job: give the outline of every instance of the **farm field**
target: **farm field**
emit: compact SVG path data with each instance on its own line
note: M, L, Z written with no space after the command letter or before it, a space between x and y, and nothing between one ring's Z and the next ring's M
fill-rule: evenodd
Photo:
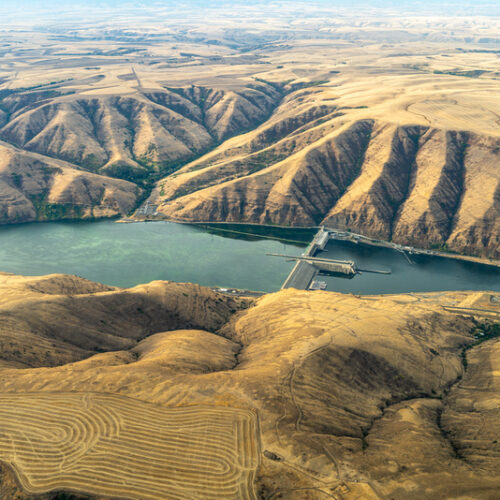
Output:
M250 411L218 407L161 408L144 402L109 394L77 393L52 393L0 395L0 459L12 465L25 491L31 493L42 493L55 489L64 489L118 497L159 500L192 498L255 499L254 480L259 458L255 414Z

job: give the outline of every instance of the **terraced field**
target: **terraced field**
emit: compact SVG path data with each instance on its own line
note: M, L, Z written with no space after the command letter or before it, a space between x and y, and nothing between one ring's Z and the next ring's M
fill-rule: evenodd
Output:
M54 490L73 490L92 494L134 499L252 499L256 498L253 483L259 457L255 414L249 410L221 407L197 406L178 408L163 408L127 397L97 393L28 393L28 394L0 394L0 459L13 466L24 489L31 493L43 493Z

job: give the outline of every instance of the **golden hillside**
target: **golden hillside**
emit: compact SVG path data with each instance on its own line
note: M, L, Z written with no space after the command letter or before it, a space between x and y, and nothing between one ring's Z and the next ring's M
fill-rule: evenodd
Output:
M266 224L309 226L323 224L335 228L348 229L374 237L422 247L446 245L457 251L498 257L500 249L500 180L497 167L500 160L500 128L488 130L490 118L484 103L484 115L480 118L472 86L456 77L447 82L442 77L438 78L451 94L460 96L462 108L452 106L450 96L435 96L436 78L409 76L372 87L373 80L356 81L357 99L353 99L353 84L348 80L332 88L325 84L320 88L295 91L285 99L270 120L254 131L229 141L207 155L189 164L160 182L150 198L166 216L181 220L255 222ZM412 107L418 94L419 112ZM388 91L388 86L397 84L402 88ZM443 114L443 106L450 114Z
M19 25L6 16L0 51L0 165L10 165L1 180L2 222L108 216L131 213L146 199L159 206L159 216L185 220L230 221L309 226L321 223L411 245L441 247L479 256L499 257L500 219L498 166L500 153L498 43L499 22L492 9L476 2L471 9L433 5L431 9L392 7L364 11L362 16L334 5L293 4L284 14L275 3L235 6L230 15L215 6L200 6L187 12L184 7L124 9L119 12L93 11L67 24L54 25L50 17ZM54 163L78 171L62 176L46 171ZM138 187L84 174L128 180ZM34 158L42 162L27 170L23 165ZM13 152L25 155L26 161L12 161Z
M242 130L252 128L269 115L275 101L281 97L280 90L268 85L258 83L238 92L197 87L145 92L130 96L75 96L73 92L43 91L6 91L1 106L9 116L0 133L0 222L21 222L70 218L93 218L126 215L137 206L138 199L145 192L154 177L177 168L185 160L192 159L222 140Z
M252 128L269 115L275 101L280 98L280 93L271 86L258 83L239 92L196 87L185 89L164 89L160 91L143 91L136 95L118 96L89 96L64 93L48 98L45 92L15 92L2 100L3 107L10 112L10 119L0 131L0 137L9 142L24 149L75 163L89 170L117 177L138 180L148 175L148 170L181 162L207 150L216 143L243 130Z
M3 318L1 325L1 358L3 363L32 366L50 366L79 360L97 352L117 350L134 346L137 341L159 331L186 328L218 329L237 309L245 306L246 301L218 295L197 285L156 282L126 290L117 289L85 280L74 276L54 275L35 278L18 277L7 273L0 273L0 313ZM33 309L37 311L35 315L30 314ZM59 321L64 316L65 322Z
M8 223L62 219L79 219L109 217L126 214L133 209L142 190L131 182L95 174L81 170L70 164L39 155L25 152L0 141L0 223Z
M479 330L489 332L488 328L446 307L457 306L498 310L499 294L462 292L382 296L360 296L287 290L254 300L234 299L197 286L159 282L128 289L112 289L71 276L25 277L3 274L2 279L2 325L2 365L0 369L0 432L1 492L4 497L32 498L52 492L72 491L102 498L159 499L176 498L321 499L327 496L340 499L496 498L500 485L496 472L500 464L498 390L499 353L495 339L476 345ZM50 341L50 356L43 355Z

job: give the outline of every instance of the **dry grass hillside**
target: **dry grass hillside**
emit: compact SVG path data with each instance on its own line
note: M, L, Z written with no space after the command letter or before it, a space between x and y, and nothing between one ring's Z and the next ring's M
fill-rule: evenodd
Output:
M126 290L117 289L89 282L81 278L58 275L35 278L18 277L0 272L0 298L1 362L22 366L49 366L76 361L101 351L114 351L135 346L137 341L159 331L189 328L217 329L238 309L245 306L245 301L218 295L197 285L156 282ZM36 309L36 315L31 314Z
M75 17L64 11L56 23L51 14L16 21L12 9L6 14L0 38L0 163L6 171L0 189L0 222L107 216L132 213L147 197L158 209L157 217L210 221L229 221L308 226L322 223L412 245L440 247L470 254L499 258L500 227L498 163L500 151L499 20L492 7L476 3L468 9L439 2L430 9L396 7L363 11L363 16L336 5L291 2L286 12L273 2L240 5L228 12L203 3L187 12L185 7L123 8L120 12L95 9ZM52 164L67 169L63 175L47 170ZM135 186L107 179L124 179Z
M255 126L268 116L282 94L272 86L257 82L254 86L235 91L219 90L201 87L144 91L138 95L124 96L94 96L66 94L49 98L42 92L15 92L2 99L2 106L9 114L9 120L0 131L0 138L24 149L75 163L88 170L112 176L138 181L148 175L148 169L158 169L190 159L230 136Z
M131 182L95 174L78 169L73 165L36 154L31 154L0 142L0 223L8 223L62 219L84 219L124 215L134 208L141 189Z
M496 472L500 464L498 398L499 351L495 339L476 344L494 331L446 306L499 310L499 294L463 292L382 296L358 296L289 290L251 300L236 300L193 285L156 282L127 290L113 289L70 276L24 277L3 274L1 313L9 328L2 329L2 365L0 369L0 462L0 492L20 498L50 498L47 493L71 491L84 497L146 499L188 498L227 499L350 499L496 498L500 484ZM54 343L47 358L46 341Z
M397 82L406 90L388 95L387 86L370 89L372 83L365 79L365 95L353 105L351 83L296 91L286 98L270 120L254 131L229 141L207 155L189 164L160 182L150 198L166 216L182 220L255 222L267 224L307 226L325 224L332 227L351 230L375 237L421 247L444 246L463 252L498 257L500 245L500 180L497 166L500 160L500 128L490 135L479 132L482 126L472 123L469 129L457 130L458 120L474 110L471 103L452 117L440 115L440 107L429 107L424 114L414 112L408 104L417 92L420 102L430 102L435 94L423 79L408 78ZM472 92L471 87L457 80L454 85L456 93ZM485 114L483 126L488 127L489 117Z

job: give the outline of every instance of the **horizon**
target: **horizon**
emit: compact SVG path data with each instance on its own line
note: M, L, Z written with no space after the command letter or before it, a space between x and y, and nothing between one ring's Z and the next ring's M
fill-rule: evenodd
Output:
M36 18L41 22L50 19L55 20L74 15L104 19L129 12L143 13L145 17L150 17L152 8L157 10L154 14L159 16L158 20L165 21L165 8L177 12L189 9L188 16L193 17L193 6L200 15L206 11L224 13L228 8L243 12L260 10L263 17L282 9L282 16L307 17L316 11L346 14L354 9L365 8L361 18L372 15L393 16L399 13L414 17L423 16L449 16L453 17L474 16L500 17L500 3L493 0L484 0L476 2L470 0L444 1L430 3L422 0L316 0L309 2L297 0L280 0L268 2L261 0L257 0L250 5L242 0L215 1L211 0L185 0L178 2L171 0L157 0L137 2L114 0L90 0L86 1L60 0L4 0L0 6L0 12L4 17L4 23L21 22ZM300 13L296 10L300 7L304 9ZM287 11L288 6L291 10Z

